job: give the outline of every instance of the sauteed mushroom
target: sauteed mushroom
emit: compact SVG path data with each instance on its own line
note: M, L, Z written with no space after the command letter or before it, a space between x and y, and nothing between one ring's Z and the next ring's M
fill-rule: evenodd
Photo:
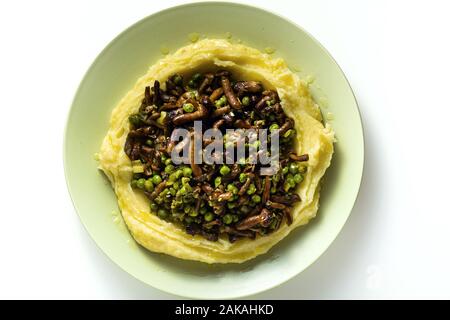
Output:
M177 74L170 76L162 86L158 80L151 86L146 86L138 112L129 116L130 129L124 144L124 151L131 161L133 175L131 186L148 197L152 211L160 218L182 226L188 234L202 237L210 241L216 241L223 236L227 236L230 243L245 238L253 239L276 231L282 222L292 224L291 207L301 199L295 191L302 181L308 167L300 162L309 161L308 154L298 155L294 152L292 140L294 121L285 114L276 91L266 90L259 81L235 81L227 70L221 70L215 73L195 74L188 80ZM263 164L250 162L250 158L236 159L233 165L223 164L194 163L196 148L194 141L194 121L202 121L203 131L212 128L224 134L227 129L280 129L280 167L274 175L263 177L258 173ZM225 136L217 141L235 149L238 144L245 145L248 151L251 145L242 136ZM188 162L176 165L171 158L171 153L182 151L189 142ZM176 143L174 132L178 127L190 132L188 138ZM216 140L202 141L203 147ZM226 160L232 153L218 156Z

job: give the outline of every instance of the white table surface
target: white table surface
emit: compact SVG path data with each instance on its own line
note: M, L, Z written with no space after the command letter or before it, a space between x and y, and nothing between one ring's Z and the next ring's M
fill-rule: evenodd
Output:
M246 1L274 11L300 24L328 49L344 70L357 96L364 121L366 145L366 164L360 195L348 222L337 239L320 259L305 271L284 285L252 297L268 299L355 298L450 298L450 212L449 139L450 41L450 5L445 1ZM74 211L65 185L62 161L63 130L70 103L79 82L92 61L105 45L126 27L147 15L184 1L4 1L0 2L0 130L1 144L0 171L0 298L81 298L158 299L177 298L141 283L122 271L99 250L87 234Z

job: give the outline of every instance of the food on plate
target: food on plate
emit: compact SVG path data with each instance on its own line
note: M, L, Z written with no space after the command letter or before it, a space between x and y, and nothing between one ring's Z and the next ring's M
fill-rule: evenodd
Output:
M288 69L284 61L270 56L250 47L217 39L205 39L182 48L153 65L113 110L109 130L103 142L99 156L101 168L110 179L116 193L123 218L136 241L151 251L160 252L181 258L209 263L240 263L266 252L295 228L306 223L315 216L318 208L320 181L331 162L334 134L329 126L323 124L319 107L313 100L306 83ZM212 145L224 148L217 163L205 161L204 154ZM276 153L276 165L264 174L260 171L268 166L255 161L262 156L274 162ZM174 157L175 152L187 151L182 163ZM174 138L181 129L186 133L181 142ZM264 131L268 132L267 143L257 133ZM212 137L205 135L209 129L219 135ZM239 159L239 145L245 150L244 156ZM275 154L270 147L276 144L279 148ZM246 131L251 133L246 138L239 134Z

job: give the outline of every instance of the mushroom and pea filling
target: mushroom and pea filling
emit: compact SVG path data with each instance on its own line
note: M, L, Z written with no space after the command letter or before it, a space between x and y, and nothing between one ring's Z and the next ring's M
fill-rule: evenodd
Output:
M265 235L276 231L282 223L292 224L291 207L301 199L295 191L302 181L307 168L308 154L298 155L293 152L295 132L293 119L287 117L282 108L276 91L266 90L259 81L236 81L229 72L221 71L195 74L185 82L182 75L176 74L170 77L163 86L156 80L152 87L147 86L139 111L129 117L131 129L124 145L125 152L132 162L133 174L131 186L143 192L150 199L150 210L160 218L184 227L187 233L193 235L198 234L211 241L217 241L221 234L226 234L231 243L242 237L255 239L257 234ZM233 164L196 164L191 153L190 164L176 164L172 161L171 154L177 143L171 139L173 130L181 128L194 132L194 121L201 121L203 131L212 128L222 131L224 139L220 142L227 148L235 142L225 133L227 129L267 129L271 132L277 130L279 137L279 165L275 174L263 176L259 174L262 164L251 162L249 158L239 159ZM260 141L256 140L251 146L247 142L246 147L258 148ZM204 138L201 143L204 148L213 141Z

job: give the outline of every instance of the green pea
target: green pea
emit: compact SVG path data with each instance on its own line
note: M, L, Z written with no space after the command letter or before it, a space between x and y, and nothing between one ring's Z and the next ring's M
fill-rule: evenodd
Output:
M134 115L130 115L128 119L130 123L134 126L139 126L141 123L141 119L139 115L137 114L132 114Z
M220 173L223 177L224 176L230 173L230 171L231 171L229 167L225 165L223 165L220 169Z
M133 179L130 184L132 188L136 188L137 186L137 180L135 179Z
M184 105L183 103L183 110L187 113L192 113L194 111L194 107L193 104L189 103L185 103Z
M239 176L239 180L242 184L243 183L247 180L247 174L243 173L242 172Z
M189 167L185 167L181 170L183 171L183 176L186 177L191 177L192 175L192 169Z
M293 174L289 173L287 176L285 181L291 185L292 186L294 186L295 185L294 176Z
M144 184L145 190L149 192L152 192L154 190L154 186L151 180L152 179L147 179Z
M162 180L161 176L156 174L157 175L153 175L152 180L152 181L154 185L157 185L162 182Z
M146 144L151 147L155 144L154 143L153 140L149 139L147 141L146 139Z
M294 129L290 129L286 131L283 136L284 138L288 138L294 136L295 131Z
M247 106L250 104L250 98L248 96L244 96L242 99L242 105Z
M228 204L227 202L227 207L230 209L232 209L236 207L236 203L234 202L229 202Z
M201 212L199 213L203 215L207 213L207 209L204 205L203 207L201 207L199 211Z
M167 196L166 195L169 193L169 189L164 189L160 194L159 196L163 198Z
M165 162L166 161L168 157L164 154L162 154L161 157L161 161Z
M177 180L181 178L183 175L183 171L182 169L178 169L175 173L175 176Z
M239 217L240 216L236 215L231 216L233 217L233 222L238 222L239 221Z
M145 185L145 181L147 181L143 178L140 179L136 181L138 182L136 184L138 188L143 189L144 189Z
M190 178L184 177L182 179L181 177L181 182L184 187L186 185L189 184L190 180Z
M286 179L286 183L287 183L292 187L296 186L295 185L295 181L293 177L292 178L290 177Z
M222 219L223 223L227 224L231 224L233 221L233 216L231 214L227 214L225 215L224 215Z
M183 195L187 194L187 190L185 186L181 187L178 191L177 194L180 193L178 194Z
M277 192L277 188L275 187L271 187L270 192L271 194L275 194Z
M164 162L164 163L166 166L172 164L172 162L171 158L167 158Z
M188 86L191 88L196 88L197 86L196 82L191 79L190 81L189 79Z
M221 177L219 176L215 178L214 183L214 184L216 188L220 186L221 182Z
M294 176L294 180L297 185L299 183L302 182L303 178L304 177L300 174L295 174Z
M280 177L280 176L278 173L274 175L272 179L272 181L276 184L278 181L279 183Z
M212 221L214 218L214 214L210 212L207 212L206 214L205 212L204 219L207 223L208 222Z
M191 210L189 213L189 216L193 217L197 217L199 213L199 212L195 210Z
M291 185L289 183L285 182L283 186L283 189L286 193L291 187Z
M293 162L289 164L289 172L293 174L294 174L298 173L299 169L298 163L294 162Z
M175 168L172 164L170 164L166 166L164 170L166 174L167 173L170 174Z
M192 76L192 80L196 82L200 81L203 77L201 73L197 73Z
M183 78L178 74L176 74L172 77L174 78L172 79L174 83L178 86L182 86L183 82Z
M187 214L191 212L193 208L190 206L185 206L184 208L184 212Z
M157 211L157 215L162 219L164 219L168 217L169 213L167 209L162 208Z
M252 201L255 203L260 203L261 201L261 197L258 195L253 195L252 197Z
M177 178L176 171L175 173L171 173L169 176L169 182L173 182L172 183L178 180Z
M245 214L246 212L247 214L250 210L250 208L248 206L244 205L245 206L240 207L240 211Z
M215 101L215 106L217 107L221 107L225 105L227 101L226 97L223 95L221 98Z
M307 172L307 167L306 165L302 165L300 166L299 167L299 173L304 174Z
M239 192L238 188L234 185L232 184L228 184L227 186L227 190L233 193L233 194L237 194Z
M274 123L270 125L269 130L272 131L279 129L279 125L276 123Z
M286 175L288 173L289 169L288 167L283 167L282 172L283 175Z
M156 213L158 209L158 205L155 203L151 203L150 206L150 210L155 213Z
M252 183L247 190L247 194L250 195L254 194L256 191L256 186Z

